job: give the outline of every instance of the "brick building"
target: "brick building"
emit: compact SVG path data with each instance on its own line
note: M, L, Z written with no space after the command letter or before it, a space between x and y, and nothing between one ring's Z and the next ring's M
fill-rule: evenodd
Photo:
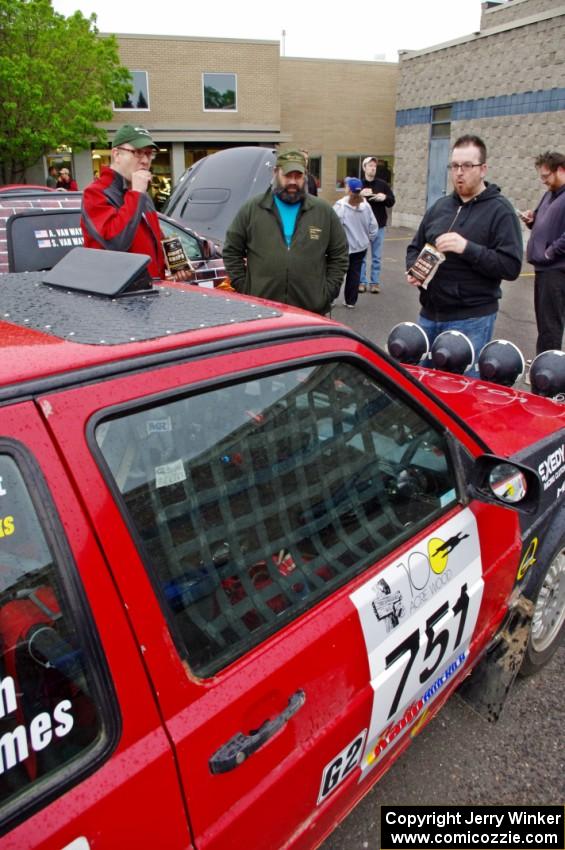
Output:
M451 141L466 132L483 136L489 150L489 179L498 184L519 208L532 206L542 192L532 163L537 152L549 148L563 149L562 129L565 117L565 0L485 0L479 32L415 52L401 52L398 63L280 57L279 41L135 35L117 35L122 60L132 73L135 89L128 104L115 105L113 120L106 125L110 140L115 129L124 122L147 125L162 150L152 168L158 179L174 184L187 166L208 153L234 145L296 146L308 148L323 197L332 203L338 196L346 175L360 174L362 157L376 154L393 178L397 202L393 212L393 224L416 226L429 203L449 189L446 169ZM74 153L61 149L28 173L28 182L43 182L50 162L70 164L81 187L87 184L103 164L109 162L109 149Z
M377 155L390 170L393 166L395 107L398 63L282 58L278 41L135 35L117 35L122 61L132 74L135 89L126 104L115 104L113 120L105 126L111 140L114 130L124 122L146 125L161 148L152 168L158 179L175 183L186 167L211 152L235 145L291 146L309 149L313 169L324 197L333 203L345 176L359 172L361 159L368 154ZM74 153L71 166L81 188L110 160L110 150L98 150ZM48 164L67 162L69 151L54 152L27 181L43 182Z
M519 209L530 207L538 201L543 189L534 169L533 160L540 151L548 149L564 150L563 131L565 124L565 5L557 0L509 0L505 3L483 2L480 32L417 52L401 52L397 101L395 159L395 191L397 200L392 221L398 225L417 226L426 207L449 188L447 169L450 145L460 134L471 133L481 136L487 145L489 168L487 179L497 184Z

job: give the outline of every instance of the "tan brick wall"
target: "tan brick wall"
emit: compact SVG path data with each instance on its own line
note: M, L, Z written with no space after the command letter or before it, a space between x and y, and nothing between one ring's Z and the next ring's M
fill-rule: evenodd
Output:
M150 112L131 110L115 112L114 127L129 121L143 123L153 130L239 130L280 128L279 43L250 41L119 35L120 59L131 70L145 70L149 74ZM202 74L204 72L225 72L237 74L237 111L205 112L203 108L202 89Z
M332 204L340 195L335 191L337 156L370 153L380 156L393 154L395 143L395 108L398 65L393 63L281 58L281 127L293 137L289 145L307 148L313 154L322 155L322 196Z

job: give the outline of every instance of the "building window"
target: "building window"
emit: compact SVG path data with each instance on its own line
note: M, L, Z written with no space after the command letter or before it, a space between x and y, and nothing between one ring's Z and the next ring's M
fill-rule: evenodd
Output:
M114 104L114 111L126 110L149 111L149 102L148 75L146 71L131 71L132 86L132 90L121 104Z
M451 131L451 117L452 109L451 105L432 107L432 114L431 137L434 138L449 138Z
M237 111L237 78L236 74L230 73L203 73L202 77L203 83L203 107L205 111Z
M322 180L322 160L321 156L309 156L308 168L309 172L314 178L316 182L318 189L320 189Z
M337 156L336 189L345 189L345 179L349 177L356 177L363 179L364 175L362 164L364 159L368 156L375 156L375 154L367 154ZM393 167L394 157L391 155L378 155L377 160L377 177L391 184L393 177Z

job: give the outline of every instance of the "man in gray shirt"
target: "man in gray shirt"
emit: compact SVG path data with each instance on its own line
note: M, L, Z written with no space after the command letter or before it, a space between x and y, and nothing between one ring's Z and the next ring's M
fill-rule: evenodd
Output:
M370 206L361 195L363 184L359 178L347 178L346 182L349 193L334 204L334 209L344 229L347 238L349 254L349 263L346 276L344 296L345 306L351 308L355 307L358 297L362 263L366 255L369 244L378 234L378 225Z

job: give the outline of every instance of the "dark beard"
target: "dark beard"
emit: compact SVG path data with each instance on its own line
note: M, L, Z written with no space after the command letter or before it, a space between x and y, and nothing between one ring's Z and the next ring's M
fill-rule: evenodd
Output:
M300 202L305 198L306 192L305 187L299 189L294 193L290 193L285 189L277 185L273 187L273 194L277 196L283 203L294 204Z

